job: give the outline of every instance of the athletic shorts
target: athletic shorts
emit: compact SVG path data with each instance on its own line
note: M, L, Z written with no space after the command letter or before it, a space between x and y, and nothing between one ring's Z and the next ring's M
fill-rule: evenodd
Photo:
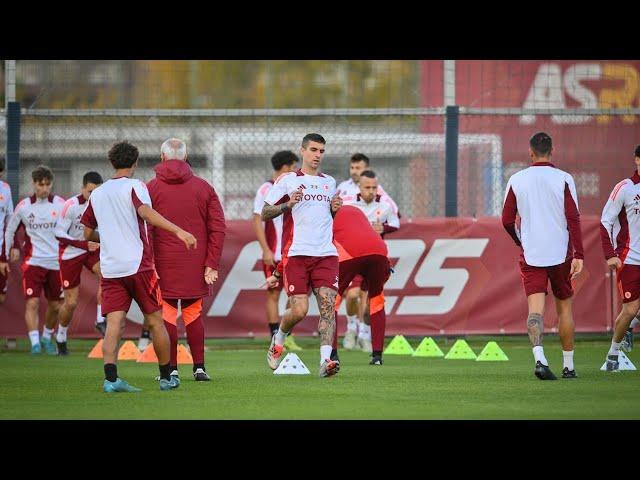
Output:
M101 302L102 315L105 316L109 313L117 311L122 311L126 312L129 310L132 300L135 300L144 314L149 314L162 309L162 298L157 276L154 270L146 270L126 277L114 278L101 278L102 295Z
M265 279L271 276L275 270L279 262L275 262L276 266L276 267L268 265L263 262L263 270L265 277ZM281 291L283 288L283 282L281 279L276 287L269 287L268 290L276 290Z
M640 296L640 265L623 264L622 268L617 273L617 279L618 287L623 303L628 303L637 300Z
M354 288L360 288L362 292L363 291L368 291L368 285L366 280L362 275L358 274L353 279L349 285L347 289L348 290Z
M98 250L93 252L86 252L74 258L66 260L60 259L60 272L62 285L64 289L71 289L77 287L80 283L83 264L89 271L93 271L94 265L100 261L100 254Z
M63 293L59 270L51 270L36 266L23 264L22 268L23 274L23 292L25 299L34 298L39 298L43 290L47 300L54 301L62 299Z
M537 293L543 293L547 294L547 285L550 281L553 293L556 298L563 300L573 296L573 289L570 278L572 258L561 264L547 267L537 267L528 265L525 260L521 258L520 263L521 275L525 291L527 296Z
M6 276L1 273L0 274L0 294L6 294L7 290L7 280L8 280L7 276Z
M338 287L338 277L339 265L337 256L316 257L308 256L293 256L287 258L284 265L284 278L285 288L288 296L308 294L310 288L315 289L322 287L330 288L337 291Z
M363 280L363 286L367 285L370 289L370 295L373 297L382 293L384 286L390 275L390 263L388 258L383 255L375 254L352 258L339 263L339 288L338 293L342 296L347 289L352 287L352 279L360 275Z

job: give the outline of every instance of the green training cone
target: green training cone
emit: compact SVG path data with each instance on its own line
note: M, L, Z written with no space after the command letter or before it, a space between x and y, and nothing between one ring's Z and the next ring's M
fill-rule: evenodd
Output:
M442 351L431 337L425 337L418 346L415 350L412 355L418 357L442 357L445 355Z
M388 345L382 354L389 355L413 355L413 350L411 346L404 336L400 335L396 335Z
M476 359L476 355L464 339L458 339L454 344L444 358L447 359Z
M509 359L503 351L498 345L495 341L489 341L486 345L476 359L476 361L508 361Z

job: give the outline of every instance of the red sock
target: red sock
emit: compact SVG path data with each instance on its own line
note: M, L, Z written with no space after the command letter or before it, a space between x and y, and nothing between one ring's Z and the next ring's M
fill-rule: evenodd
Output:
M201 314L198 317L186 326L187 339L188 341L194 365L200 364L204 364L204 336L205 336L203 320Z
M384 309L383 309L370 316L370 322L372 338L372 351L382 351L384 346L384 340L386 319L386 315Z
M338 340L338 313L336 309L335 314L335 328L332 346L333 350L337 350Z
M173 368L173 366L177 366L177 350L178 336L177 329L176 325L170 323L166 321L164 321L165 326L169 335L170 343L170 364Z

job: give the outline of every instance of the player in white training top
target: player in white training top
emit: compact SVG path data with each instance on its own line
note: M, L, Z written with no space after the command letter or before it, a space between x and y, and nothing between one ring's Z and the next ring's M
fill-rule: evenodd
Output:
M195 237L167 220L151 208L151 200L145 182L131 178L135 171L139 155L137 147L125 141L113 145L107 156L115 171L111 179L93 191L81 220L84 227L84 239L100 243L100 266L102 274L102 313L107 316L107 327L103 344L103 352L105 379L103 385L104 393L140 391L117 376L116 362L119 342L124 325L126 313L134 299L144 315L144 324L152 333L153 347L158 358L160 374L160 389L164 391L179 387L180 379L170 375L170 346L169 337L162 318L162 299L154 264L147 223L175 234L187 247L186 256L190 253L188 249L197 245Z
M87 202L93 190L103 183L101 175L96 172L87 172L83 177L83 184L80 194L68 199L65 203L57 222L55 233L59 243L59 252L60 274L64 291L64 301L59 312L59 324L56 339L59 355L68 355L67 342L67 331L78 302L79 288L83 266L98 277L100 281L100 261L99 243L85 240L84 235L84 226L79 222L88 204ZM97 298L96 327L104 337L106 326L101 313L101 289L98 285Z
M308 293L311 288L318 302L320 313L318 330L320 337L320 377L328 377L339 372L339 362L330 359L335 325L334 309L338 285L338 254L333 242L333 217L342 204L333 177L320 173L319 168L325 152L325 139L318 134L312 133L303 137L301 149L302 166L300 170L280 176L266 196L261 218L266 221L283 214L282 262L284 269L284 286L290 301L290 307L284 314L278 331L272 338L267 357L268 365L275 370L282 359L282 353L286 335L306 316L308 309Z
M263 222L261 218L261 214L266 196L280 175L295 171L299 160L296 154L289 150L277 151L272 157L271 161L274 171L270 180L262 184L259 188L254 199L253 216L254 231L262 251L263 270L265 278L269 278L281 260L282 228L282 215ZM267 287L266 310L268 323L271 337L277 332L280 321L279 309L278 305L280 293L283 289L281 281L277 287ZM288 335L284 345L287 350L294 351L303 350L294 341L293 335Z
M626 350L630 350L632 346L633 332L632 320L637 321L634 317L639 314L640 306L640 144L635 148L635 160L636 170L631 177L623 180L615 186L602 212L600 231L604 255L610 269L617 271L618 288L623 304L621 311L617 317L611 345L607 356L606 371L617 371L619 367L618 357L621 346L627 336Z
M544 323L543 316L548 282L552 286L559 322L558 330L563 351L563 378L577 378L573 362L574 339L574 324L572 314L573 279L581 272L584 258L576 189L572 176L551 164L552 140L548 134L540 132L532 136L529 143L529 155L532 161L532 166L511 176L507 184L502 219L503 225L518 246L522 247L520 266L523 284L527 298L529 312L527 326L536 364L534 373L540 380L556 380L544 355L542 340ZM520 232L516 227L516 214L521 218Z
M24 255L22 268L23 276L23 293L25 297L25 321L31 343L31 354L40 354L43 347L48 355L57 355L56 347L51 338L58 319L58 313L63 295L60 277L58 255L58 242L55 236L55 226L64 204L64 198L51 194L54 176L51 170L45 166L38 166L32 173L34 194L18 203L5 232L4 247L4 258L12 248L15 234L18 228L25 228ZM39 319L39 297L43 291L48 302L42 338L39 337L38 329ZM9 269L9 263L0 262L0 273L6 273Z
M0 226L1 231L0 238L0 262L6 262L7 258L5 257L3 245L6 228L13 213L13 203L11 189L7 182L0 180ZM5 302L7 290L7 282L8 276L0 272L0 306ZM18 261L20 252L18 248L13 248L9 254L10 262ZM0 179L3 177L5 170L5 163L4 159L0 159Z

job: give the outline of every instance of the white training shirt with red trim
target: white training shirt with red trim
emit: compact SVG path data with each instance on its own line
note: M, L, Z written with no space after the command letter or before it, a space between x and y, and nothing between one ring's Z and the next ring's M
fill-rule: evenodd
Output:
M10 185L6 182L0 180L0 228L2 231L2 235L0 235L0 256L3 251L4 237L5 231L13 212L14 209Z
M7 226L5 233L5 243L4 254L7 258L13 243L15 233L22 223L25 229L24 259L22 264L36 266L51 270L59 270L58 251L58 241L55 236L55 229L65 201L62 197L55 195L50 195L44 198L38 198L34 195L19 202Z
M640 176L636 171L633 176L618 183L614 188L602 212L600 229L603 252L606 259L618 256L624 264L640 265Z
M84 226L80 221L87 207L88 203L82 194L69 198L65 203L63 207L62 212L58 219L55 232L56 237L59 242L59 252L60 260L70 260L88 252L88 242L84 238Z
M343 205L350 205L355 203L360 192L359 186L351 178L340 183L337 188L339 194L343 201ZM382 203L387 203L396 215L398 214L398 209L397 205L391 197L386 192L381 185L378 185L377 192L376 192L380 197Z
M572 175L554 167L550 162L536 162L530 167L512 175L507 184L502 217L502 223L517 245L522 245L525 260L528 265L542 267L558 265L572 258L584 259L576 188ZM516 213L521 217L520 233L515 226Z
M85 211L81 219L81 223L90 228L100 228L100 266L102 274L105 278L119 278L129 276L139 272L154 269L153 258L146 222L138 215L137 210L143 204L153 206L145 183L140 180L123 177L119 177L114 179L110 179L100 186L93 190Z
M336 194L336 183L334 178L326 174L308 175L299 170L281 175L267 194L265 202L271 205L277 205L289 201L291 195L301 187L303 192L302 200L295 205L292 210L283 213L282 257L293 256L311 256L316 257L339 256L333 242L333 219L330 208L331 198Z
M268 246L274 254L274 260L277 262L281 261L282 232L283 224L283 215L279 216L264 222L265 226L265 235ZM254 201L253 214L261 215L266 196L274 184L275 183L271 180L261 185L256 194Z
M363 200L358 192L355 203L350 204L361 210L365 215L371 224L376 223L382 223L384 228L383 234L392 232L398 230L400 226L398 215L393 210L389 204L381 201L381 195L376 195L372 201L368 203Z

